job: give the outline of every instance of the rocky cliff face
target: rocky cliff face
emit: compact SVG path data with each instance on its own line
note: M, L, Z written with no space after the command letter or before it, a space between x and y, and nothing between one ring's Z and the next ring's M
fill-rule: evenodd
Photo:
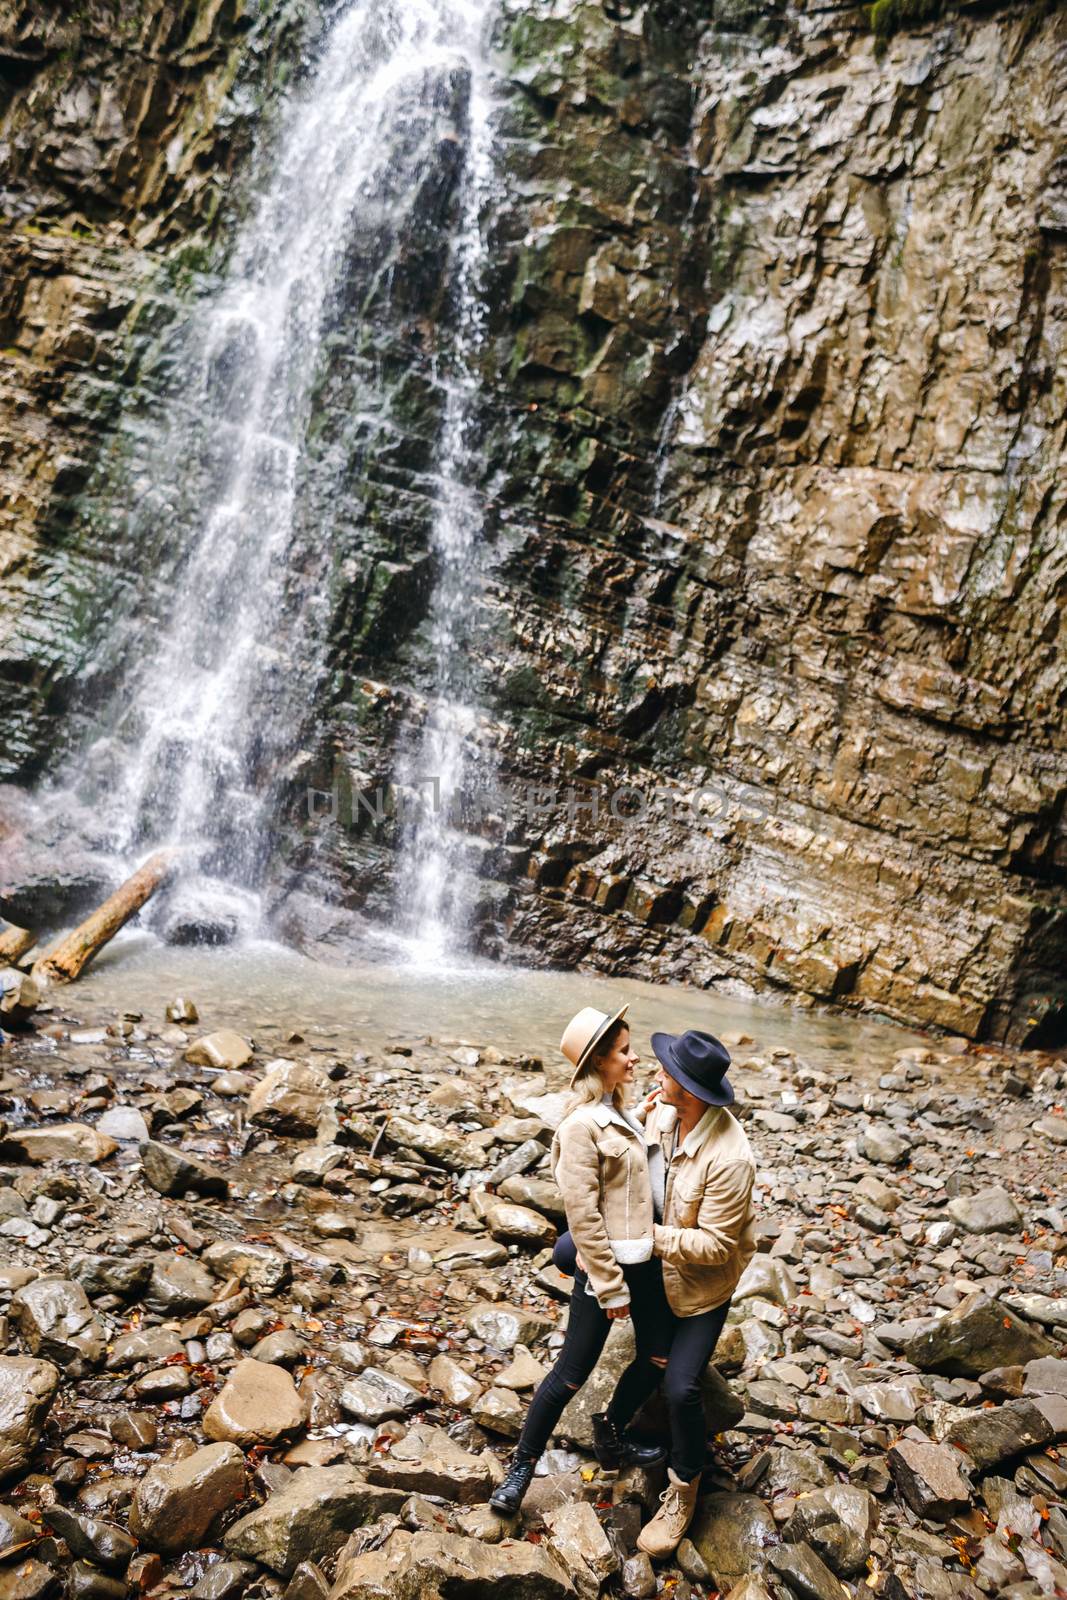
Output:
M471 633L483 712L479 730L516 810L465 822L471 866L485 881L481 942L535 959L723 984L764 984L984 1036L1059 1040L1065 1004L1064 660L1063 387L1067 20L1044 7L958 13L893 39L882 57L856 9L538 2L504 14L497 35L506 77L501 147L508 192L494 225L484 389L486 566ZM25 220L8 225L4 431L21 449L5 456L10 640L3 651L12 773L39 767L56 726L72 728L108 679L98 626L82 600L103 574L127 608L140 583L98 534L108 479L90 472L138 366L129 358L143 271L158 315L162 262L172 274L189 230L225 241L208 214L248 145L242 81L268 96L287 51L286 27L219 12L210 25L147 5L155 20L138 50L87 33L64 60L50 30L26 24L7 58L10 185ZM427 530L434 393L417 258L377 351L367 348L365 297L339 305L317 450L346 467L307 498L333 548L331 669L308 727L300 779L372 786L390 775L394 743L433 682L425 629L434 572ZM358 810L350 826L301 825L298 787L279 867L283 925L309 933L308 878L340 905L382 907L396 829ZM397 381L387 443L347 414L345 373L385 353ZM134 68L156 85L141 121L109 87ZM346 916L318 910L311 933L341 938ZM338 486L360 500L358 517L329 512ZM450 192L444 179L425 204L438 218ZM76 154L91 137L108 163Z

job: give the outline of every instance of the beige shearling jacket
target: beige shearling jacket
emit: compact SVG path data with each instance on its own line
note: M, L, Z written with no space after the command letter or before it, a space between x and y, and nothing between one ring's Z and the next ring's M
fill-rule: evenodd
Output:
M755 1249L753 1194L756 1159L741 1125L726 1108L711 1108L674 1150L668 1165L665 1157L671 1149L677 1115L674 1109L657 1101L649 1108L645 1124L653 1186L663 1185L662 1222L654 1226L654 1251L663 1263L664 1286L670 1307L678 1317L694 1316L722 1305L732 1294Z
M604 1309L625 1306L631 1297L621 1267L649 1260L652 1255L653 1210L645 1142L640 1131L612 1107L602 1102L578 1106L563 1119L554 1137L549 1161L564 1203L569 1228L588 1275L590 1288Z

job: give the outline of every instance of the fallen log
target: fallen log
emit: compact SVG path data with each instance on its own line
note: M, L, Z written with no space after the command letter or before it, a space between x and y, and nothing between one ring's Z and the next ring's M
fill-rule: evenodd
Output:
M0 964L14 965L34 944L36 937L32 931L8 923L0 932Z
M32 967L32 976L40 982L61 984L74 981L97 953L147 901L156 890L171 876L177 857L175 851L163 850L152 856L100 907L77 928L42 956Z

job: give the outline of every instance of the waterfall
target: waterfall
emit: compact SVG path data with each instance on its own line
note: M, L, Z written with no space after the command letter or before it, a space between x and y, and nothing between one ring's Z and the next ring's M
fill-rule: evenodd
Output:
M231 885L256 886L271 850L272 792L294 751L302 714L313 688L296 664L316 657L305 645L321 637L327 602L322 581L293 588L294 542L316 383L321 378L332 304L345 278L346 254L386 208L413 204L435 123L456 73L469 78L470 93L452 266L458 357L450 374L438 452L439 500L435 539L443 563L432 628L443 683L452 679L451 661L461 644L453 612L462 605L460 573L478 526L460 479L473 379L463 353L477 343L481 313L477 300L478 217L492 171L483 38L489 0L356 0L333 21L315 66L287 109L265 182L236 240L224 279L215 293L193 308L182 330L176 376L140 515L173 519L187 531L170 588L170 615L123 695L117 738L136 749L109 804L120 849L171 841L198 848L207 872Z
M498 189L492 158L492 99L486 72L474 69L468 106L468 149L462 205L453 256L454 337L446 383L446 400L437 461L437 495L432 533L438 573L431 605L429 639L434 678L426 720L401 765L400 786L414 819L402 832L398 895L409 955L419 963L437 964L450 946L466 943L473 885L464 861L465 841L453 825L475 762L470 750L477 719L471 644L472 621L483 578L483 507L478 488L478 399L481 389L476 363L484 332L486 304L481 284L486 255L483 230Z

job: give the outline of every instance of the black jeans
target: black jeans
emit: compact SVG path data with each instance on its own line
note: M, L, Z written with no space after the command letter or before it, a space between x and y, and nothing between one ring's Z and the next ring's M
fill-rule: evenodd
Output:
M707 1426L701 1390L701 1378L713 1354L730 1308L728 1301L711 1311L684 1318L672 1316L673 1336L666 1370L661 1374L671 1427L671 1467L677 1477L690 1482L703 1471L706 1456Z
M521 1456L539 1457L547 1446L565 1408L592 1373L600 1357L612 1323L587 1286L587 1275L579 1269L575 1274L564 1343L555 1364L534 1395L516 1449ZM630 1293L630 1309L636 1344L635 1359L620 1377L607 1412L618 1428L624 1427L660 1382L664 1371L652 1359L668 1357L673 1330L673 1318L664 1294L660 1261L654 1260L621 1268Z

